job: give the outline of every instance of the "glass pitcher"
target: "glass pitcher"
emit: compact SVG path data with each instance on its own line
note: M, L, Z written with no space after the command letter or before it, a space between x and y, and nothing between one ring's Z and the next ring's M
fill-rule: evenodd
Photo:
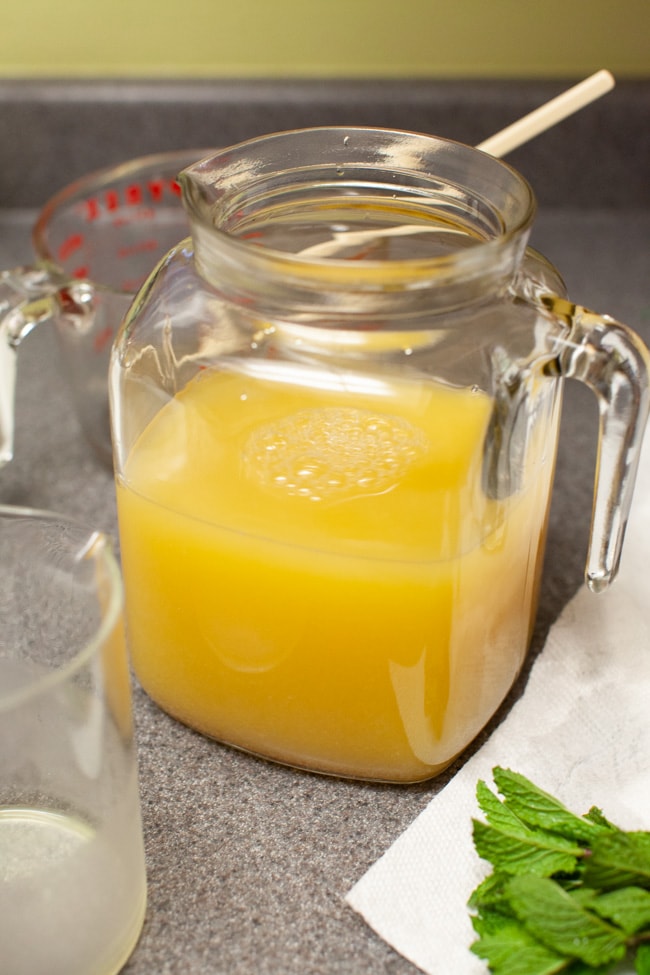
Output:
M110 383L121 548L133 664L144 689L170 714L215 739L284 763L325 773L392 782L423 781L445 768L479 732L506 696L524 661L535 613L555 459L563 379L574 377L594 390L601 407L600 451L587 579L593 591L604 590L616 572L648 405L648 352L628 328L570 303L555 268L525 246L535 211L534 193L516 170L482 152L444 139L396 131L335 127L279 133L230 148L185 170L179 177L192 235L168 253L141 290L113 347Z

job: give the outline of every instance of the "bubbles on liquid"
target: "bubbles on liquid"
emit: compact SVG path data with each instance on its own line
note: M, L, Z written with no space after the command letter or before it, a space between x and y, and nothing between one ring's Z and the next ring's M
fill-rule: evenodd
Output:
M244 446L243 459L246 476L264 488L282 496L303 498L312 502L343 500L363 494L382 493L396 486L413 464L426 453L428 442L424 432L403 418L378 412L347 407L327 407L303 410L258 428L250 435Z

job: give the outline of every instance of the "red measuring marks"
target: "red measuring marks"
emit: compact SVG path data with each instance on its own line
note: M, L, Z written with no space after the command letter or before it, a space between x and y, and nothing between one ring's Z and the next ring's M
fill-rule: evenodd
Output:
M57 249L57 255L58 261L62 266L79 251L84 247L85 241L85 235L80 232L76 232L64 239ZM72 276L79 279L84 279L89 277L89 270L86 264L80 264L71 271Z
M175 203L182 193L178 180L160 176L141 182L134 182L110 187L80 202L76 207L83 224L93 224L107 217L114 228L136 224L154 223L156 207L170 200ZM92 272L81 253L88 242L85 230L78 230L66 237L58 247L56 254L59 263L65 266L76 259L80 262L68 272L75 278L89 278ZM125 260L138 254L157 251L160 242L153 236L131 241L126 235L124 245L117 248L114 255L120 260Z
M116 253L118 258L123 259L144 253L157 251L160 242L155 238L147 238L135 242L118 247Z
M75 233L66 238L60 246L59 246L57 255L60 262L63 263L76 251L83 246L84 240L84 235L80 233Z
M106 189L103 193L90 197L83 202L83 217L88 223L96 220L106 213L114 213L123 207L138 207L144 205L161 203L168 194L174 197L181 196L181 189L177 180L163 177L149 179L145 184L136 182Z

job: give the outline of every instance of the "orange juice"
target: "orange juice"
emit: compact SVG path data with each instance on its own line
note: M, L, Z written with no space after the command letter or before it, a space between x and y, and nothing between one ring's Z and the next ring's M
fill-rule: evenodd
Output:
M123 569L127 593L128 631L134 668L143 687L166 711L209 736L284 763L339 775L400 782L424 780L444 768L473 738L497 708L522 665L534 612L551 471L536 472L515 495L501 499L488 498L482 485L483 454L493 403L485 393L426 381L341 380L296 387L288 369L277 377L205 370L163 406L134 443L117 487Z

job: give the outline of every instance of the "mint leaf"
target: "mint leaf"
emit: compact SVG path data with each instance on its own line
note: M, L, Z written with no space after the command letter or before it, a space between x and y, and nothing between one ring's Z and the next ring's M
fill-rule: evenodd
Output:
M592 807L585 816L584 818L607 829L614 830L617 828L604 816L601 810L596 807Z
M529 875L513 877L506 889L507 898L515 914L530 932L546 946L561 955L580 959L590 966L600 966L623 959L626 953L627 945L624 932L596 916L586 909L556 882L552 879Z
M581 847L559 835L527 828L512 830L496 827L473 820L473 840L479 856L488 861L499 871L509 874L533 873L539 876L550 876L557 872L574 873L584 852Z
M484 781L477 782L476 796L478 803L486 818L488 824L508 832L514 835L525 835L529 830L527 825L500 799L490 790Z
M603 833L594 840L591 846L591 854L585 861L584 881L588 886L610 889L628 886L650 888L650 834L634 832L626 833L620 830Z
M523 926L515 921L511 921L506 925L502 925L497 932L485 934L471 946L472 952L487 962L491 969L499 975L552 975L566 970L568 964L565 958L540 944Z
M473 892L467 904L471 909L479 911L492 907L500 907L504 902L504 891L505 885L509 879L509 875L497 873L493 873L482 881Z
M613 921L618 925L630 936L645 928L650 928L650 892L637 887L625 887L605 893L591 899L588 907L601 917Z
M579 904L583 907L591 907L591 905L598 896L599 891L579 885L575 886L568 884L563 880L562 887L570 893L575 902Z
M473 835L478 854L493 864L493 872L474 891L469 902L477 938L471 950L485 960L495 975L614 975L624 958L634 962L636 975L650 975L650 832L623 832L593 806L585 816L578 817L557 800L518 773L498 767L493 770L498 796L483 781L477 784L477 799L487 822L473 821Z
M475 916L472 920L473 925L476 932L481 938L494 935L501 934L502 930L520 926L519 922L506 903L506 909L504 913L498 908L484 908L479 915Z
M635 960L635 970L638 975L650 975L650 945L644 944L638 948Z
M508 807L516 816L530 827L539 827L547 831L558 832L570 839L585 844L610 827L604 820L587 819L576 816L555 798L539 788L522 775L507 769L496 767L494 771L494 780Z

